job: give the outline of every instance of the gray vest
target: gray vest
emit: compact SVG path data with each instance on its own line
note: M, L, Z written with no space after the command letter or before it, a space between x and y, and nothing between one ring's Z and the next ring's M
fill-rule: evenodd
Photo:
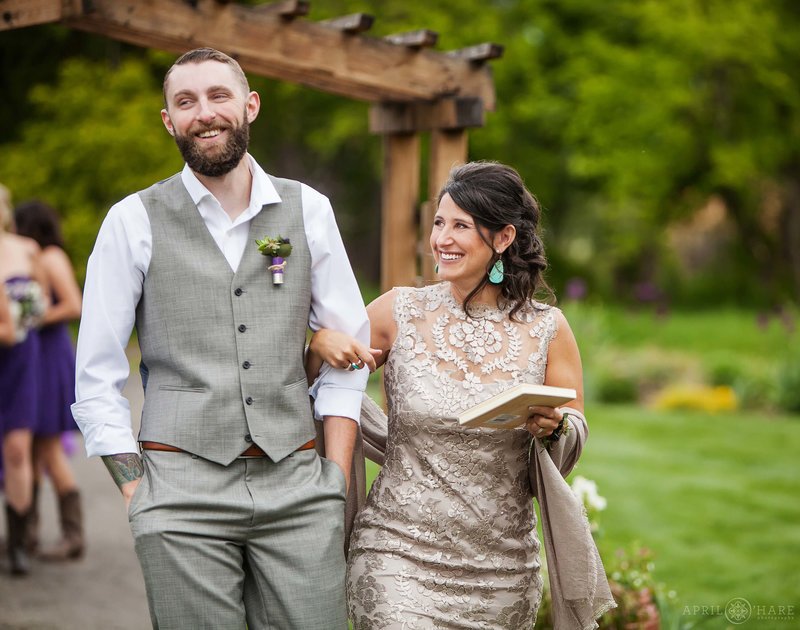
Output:
M304 229L300 184L294 181L271 178L283 202L265 206L250 224L248 245L235 275L211 236L181 179L178 174L139 193L149 218L152 234L152 256L136 313L136 327L147 376L146 391L139 440L171 445L227 466L254 441L276 462L315 437L303 360L311 296L311 259ZM275 285L267 268L272 261L258 252L255 240L266 235L290 238L293 248L284 271L284 285Z

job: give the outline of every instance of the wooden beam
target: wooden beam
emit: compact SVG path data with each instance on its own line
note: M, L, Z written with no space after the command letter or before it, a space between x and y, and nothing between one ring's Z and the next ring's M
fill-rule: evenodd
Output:
M278 15L287 19L304 16L308 14L310 9L310 2L302 0L282 0L284 1L274 2L267 4L250 7L252 11L265 15L271 14Z
M284 19L287 10L301 8L299 3L279 3L278 11L269 5L252 7L234 3L223 4L212 0L5 0L0 1L0 25L5 29L61 20L67 26L139 45L180 54L198 46L214 47L235 57L246 71L299 84L354 99L372 102L430 100L453 96L480 98L485 109L494 110L495 94L490 68L477 66L465 60L427 49L414 50L366 34L343 39L341 30L310 21Z
M465 129L451 130L433 129L430 135L430 145L428 179L428 200L423 206L423 210L421 214L421 232L420 241L422 278L426 282L432 282L438 280L434 272L434 261L428 243L436 210L436 201L439 193L453 167L466 162L468 157L468 135Z
M372 133L406 133L436 129L459 129L484 126L485 121L484 108L480 99L466 98L447 98L438 101L409 103L385 103L374 105L369 109L369 128Z
M383 293L395 286L412 286L416 283L417 273L417 243L419 239L416 220L420 180L420 140L418 134L389 134L384 137L383 156L381 246L381 288Z
M414 48L431 48L435 46L438 40L438 33L427 29L422 29L407 32L388 35L384 39L394 44Z
M494 43L484 43L467 47L447 52L446 54L456 58L464 59L472 62L479 63L502 57L504 50L504 46Z
M354 34L363 32L369 30L372 26L374 22L374 16L363 13L354 13L356 14L347 15L318 22L320 24L341 30L349 34Z
M0 31L60 21L66 16L79 13L73 2L65 0L0 0Z

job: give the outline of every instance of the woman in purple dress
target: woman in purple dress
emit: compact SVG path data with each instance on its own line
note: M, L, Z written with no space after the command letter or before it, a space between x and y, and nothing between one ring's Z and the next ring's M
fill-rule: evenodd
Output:
M2 438L2 452L8 535L7 547L11 571L15 575L26 575L30 568L24 540L31 514L33 485L32 441L38 418L39 384L39 337L35 328L46 306L43 288L46 284L40 262L41 251L35 241L9 232L12 223L10 197L5 187L0 186L0 284L7 295L16 328L15 344L0 348L0 434Z
M42 469L49 474L57 495L62 533L62 538L54 548L42 551L41 558L48 560L65 560L77 558L83 554L84 542L80 497L74 475L63 447L62 434L67 431L78 430L69 407L74 402L75 376L75 353L67 322L79 319L81 312L81 291L76 281L72 265L64 250L59 217L54 209L42 201L30 201L17 206L14 213L17 233L35 240L42 249L42 265L50 290L51 306L44 315L39 333L40 343L40 385L42 393L39 410L39 419L34 439L35 482L34 487L34 522L38 513L36 500ZM30 530L29 545L35 547L38 538L37 523Z

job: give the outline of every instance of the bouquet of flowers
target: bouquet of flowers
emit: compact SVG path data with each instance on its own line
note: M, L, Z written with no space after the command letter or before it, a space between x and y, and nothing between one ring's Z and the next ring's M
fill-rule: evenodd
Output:
M17 344L27 339L28 331L39 326L47 305L40 285L32 280L14 279L5 283L5 289L9 298L11 314L15 324Z
M264 255L271 257L271 265L268 266L268 270L272 271L273 277L273 284L283 284L283 271L286 265L285 259L289 257L292 250L292 246L289 239L284 239L280 235L276 238L265 236L262 240L256 239L256 243L260 252Z

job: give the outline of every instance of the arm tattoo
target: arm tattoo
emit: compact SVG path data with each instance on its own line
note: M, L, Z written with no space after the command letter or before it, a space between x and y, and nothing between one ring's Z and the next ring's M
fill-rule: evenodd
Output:
M141 456L135 453L123 453L121 454L103 456L102 459L118 487L121 487L125 483L139 479L143 476L143 466Z

